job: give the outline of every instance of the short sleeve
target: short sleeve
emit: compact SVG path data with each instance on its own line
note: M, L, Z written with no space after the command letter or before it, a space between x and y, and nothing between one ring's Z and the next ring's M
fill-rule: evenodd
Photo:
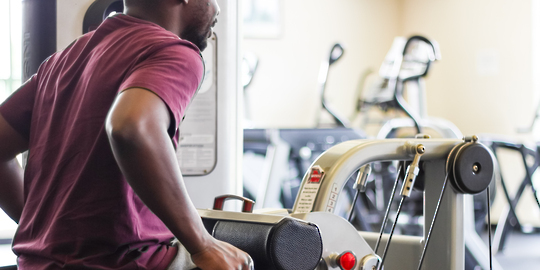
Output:
M30 136L30 129L35 98L36 94L37 82L36 76L34 75L0 105L0 113L11 126L22 136L28 140Z
M154 48L152 53L146 58L141 60L130 72L127 77L121 85L119 91L122 91L129 88L143 88L153 92L162 99L169 109L171 114L174 118L174 127L171 126L169 130L173 136L175 131L178 127L185 110L199 86L201 82L204 70L202 59L197 49L190 44L183 44L181 39L173 44L167 45L160 45L159 48Z

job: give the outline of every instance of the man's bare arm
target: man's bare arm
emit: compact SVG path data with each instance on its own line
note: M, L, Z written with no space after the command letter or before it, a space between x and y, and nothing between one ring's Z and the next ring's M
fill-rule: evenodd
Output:
M151 210L161 219L186 247L190 251L196 252L209 241L208 236L204 234L204 228L194 207L181 180L181 175L172 143L167 133L170 120L169 113L164 103L152 92L142 89L128 89L119 95L107 118L106 128L114 155L125 177L136 193Z
M193 256L194 261L201 269L236 269L247 262L246 254L229 245L221 243L211 237L205 229L200 218L187 193L177 161L172 142L167 133L171 119L167 108L163 101L155 94L145 89L132 88L124 91L117 98L110 111L106 121L106 129L113 152L122 172L131 186L144 203L158 216Z
M11 127L7 121L0 114L0 206L14 221L18 223L21 216L24 203L23 184L23 171L16 159L16 156L28 149L28 144L27 140Z

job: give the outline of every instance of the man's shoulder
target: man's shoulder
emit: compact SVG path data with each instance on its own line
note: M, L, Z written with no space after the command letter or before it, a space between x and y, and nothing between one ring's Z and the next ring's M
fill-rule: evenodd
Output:
M199 49L192 43L179 37L173 33L154 23L130 16L122 14L108 18L102 25L106 30L109 30L113 39L129 39L134 49L139 46L148 47L146 48L154 47L157 49L161 49L165 47L175 47L180 46L188 48L198 54L199 54Z

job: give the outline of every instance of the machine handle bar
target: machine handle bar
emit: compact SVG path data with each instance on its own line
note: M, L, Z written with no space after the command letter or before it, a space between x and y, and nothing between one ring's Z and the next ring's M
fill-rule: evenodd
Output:
M239 196L237 195L227 194L225 195L219 196L214 199L214 203L213 208L215 210L223 210L223 207L226 200L234 199L239 200L243 202L242 211L242 212L251 213L253 212L255 201L252 200L245 197Z

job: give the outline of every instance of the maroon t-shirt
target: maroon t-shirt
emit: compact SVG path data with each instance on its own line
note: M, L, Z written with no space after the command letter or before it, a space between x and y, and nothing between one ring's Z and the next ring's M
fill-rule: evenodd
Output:
M105 20L97 30L81 37L64 50L53 55L41 65L36 75L32 78L0 106L0 113L20 134L29 139L29 156L24 178L24 207L13 245L20 269L56 269L60 268L81 269L164 269L176 255L176 248L168 245L173 236L163 223L144 205L125 180L113 156L104 126L106 116L117 95L123 90L133 87L145 88L159 96L167 105L174 120L169 129L172 144L177 145L178 127L183 113L201 82L204 67L197 47L155 24L125 15L118 15Z

